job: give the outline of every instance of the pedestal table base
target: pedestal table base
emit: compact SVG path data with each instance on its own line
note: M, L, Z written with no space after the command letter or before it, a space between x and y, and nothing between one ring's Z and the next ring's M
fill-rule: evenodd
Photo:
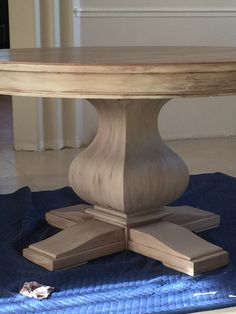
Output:
M219 224L219 216L206 211L187 206L171 207L165 208L166 216L158 221L139 226L135 226L127 229L119 226L96 220L90 215L85 212L90 207L86 205L78 205L70 207L51 211L45 215L48 223L63 230L57 234L47 239L31 245L23 251L23 255L28 259L37 264L51 271L63 268L73 267L83 264L92 259L122 251L127 249L158 260L168 267L172 268L192 276L227 264L228 258L228 254L219 247L209 243L196 235L191 231L197 232L217 227Z
M99 117L99 126L97 134L92 143L74 159L70 168L70 182L73 189L81 198L94 205L90 208L79 210L69 208L51 212L46 216L49 222L63 230L49 239L33 244L23 252L25 257L50 270L68 267L86 262L92 259L124 250L130 250L156 259L170 267L190 275L194 275L227 264L229 254L219 247L209 243L193 233L219 226L219 216L187 206L177 208L165 207L176 199L183 193L187 186L189 178L188 171L184 163L161 139L157 125L158 116L162 106L170 99L109 99L105 100L94 99L90 101L97 110Z

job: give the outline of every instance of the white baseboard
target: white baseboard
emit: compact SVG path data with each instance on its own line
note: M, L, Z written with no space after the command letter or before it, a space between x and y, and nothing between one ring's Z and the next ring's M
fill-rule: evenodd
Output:
M64 148L79 148L85 145L78 139L68 139L63 142L58 143L57 141L51 141L43 142L41 141L40 143L36 144L22 143L24 142L14 144L14 147L16 151L35 151L54 150L60 150Z
M64 147L71 148L79 148L83 146L84 146L84 142L83 144L82 141L80 139L76 138L74 139L68 139L64 140Z
M212 133L204 134L200 133L186 134L187 133L179 134L177 136L170 134L165 136L161 134L162 139L166 141L179 140L177 141L186 140L204 139L217 138L221 138L232 137L236 136L235 130L225 130L227 131L216 133Z
M40 145L36 144L22 143L14 143L14 147L16 151L42 151L43 149Z

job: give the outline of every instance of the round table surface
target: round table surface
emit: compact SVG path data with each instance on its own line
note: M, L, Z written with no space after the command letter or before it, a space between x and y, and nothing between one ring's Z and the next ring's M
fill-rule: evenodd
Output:
M163 47L150 47L146 46L134 47L116 47L84 47L62 48L37 48L1 50L0 55L0 93L5 94L35 96L83 98L164 98L196 96L231 95L236 94L236 48L230 47L173 47L169 46Z
M21 65L21 69L28 70L30 65L36 70L36 66L45 65L58 70L59 65L66 70L74 72L81 71L89 72L96 71L102 72L105 71L113 72L118 71L122 72L126 69L132 73L143 72L164 71L175 67L188 69L192 67L204 70L205 66L222 66L229 65L236 68L236 48L232 47L213 47L161 46L138 46L126 47L114 46L112 47L79 47L57 48L39 48L17 49L2 50L0 53L0 69L11 69L13 65Z

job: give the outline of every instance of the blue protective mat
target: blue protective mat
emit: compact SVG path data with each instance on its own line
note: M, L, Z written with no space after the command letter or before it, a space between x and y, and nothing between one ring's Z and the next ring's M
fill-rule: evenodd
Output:
M29 188L23 188L12 194L6 195L0 195L0 313L69 313L126 314L163 313L190 313L196 311L232 306L236 306L236 288L236 178L217 173L191 176L190 184L186 192L174 205L180 205L187 204L214 212L221 215L221 228L201 233L202 237L222 247L230 252L230 264L226 267L197 276L193 278L170 269L166 268L160 263L156 261L131 252L124 252L92 261L86 265L76 268L62 271L50 272L29 262L20 255L21 248L28 245L28 237L33 243L54 233L56 230L44 223L44 212L57 208L83 202L67 187L56 191L38 192L32 193ZM18 293L24 282L33 280L53 286L57 289L48 300L39 301L22 296Z

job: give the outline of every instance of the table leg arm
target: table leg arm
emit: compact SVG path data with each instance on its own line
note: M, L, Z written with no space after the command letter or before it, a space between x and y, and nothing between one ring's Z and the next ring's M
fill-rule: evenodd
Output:
M190 206L184 205L186 206L178 206L174 207L170 206L166 206L163 208L168 211L169 215L163 218L162 221L166 221L183 226L189 230L197 233L200 232L218 227L219 227L220 223L220 216L211 212L200 209Z
M182 272L192 276L214 269L227 264L228 262L228 253L221 248L202 239L187 229L181 226L168 222L160 222L151 224L130 229L130 238L128 244L129 251L130 250L158 260L168 267Z
M29 260L49 270L56 270L61 268L65 268L85 263L92 259L122 251L125 249L125 236L124 229L120 227L97 221L91 219L74 225L65 229L53 236L47 239L31 245L27 248L23 250L23 255Z

